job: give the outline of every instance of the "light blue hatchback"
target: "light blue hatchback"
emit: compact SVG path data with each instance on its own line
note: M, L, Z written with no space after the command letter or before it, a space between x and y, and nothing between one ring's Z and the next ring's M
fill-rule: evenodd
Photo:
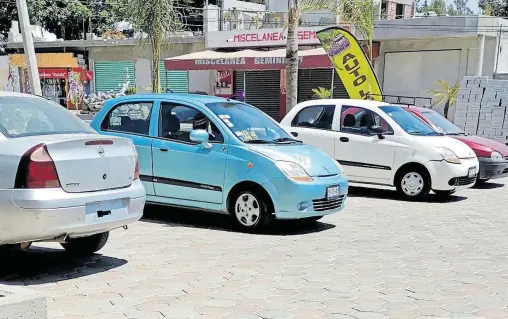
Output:
M259 230L273 219L298 219L317 220L325 215L338 212L343 209L348 190L348 182L339 164L322 151L298 141L270 117L258 109L245 103L217 97L188 94L138 94L108 100L90 125L101 134L129 137L134 141L139 155L140 177L145 187L149 203L205 210L231 215L234 221L245 230Z

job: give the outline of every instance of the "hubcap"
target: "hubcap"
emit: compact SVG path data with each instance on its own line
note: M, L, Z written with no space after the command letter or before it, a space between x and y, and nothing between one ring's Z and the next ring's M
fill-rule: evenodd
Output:
M256 225L258 223L260 216L260 209L259 204L255 196L249 193L245 193L238 197L235 206L235 212L237 220L244 226L249 227Z
M424 180L422 176L418 173L412 172L411 173L407 173L403 178L401 184L402 191L407 195L410 196L415 196L421 193L424 187Z

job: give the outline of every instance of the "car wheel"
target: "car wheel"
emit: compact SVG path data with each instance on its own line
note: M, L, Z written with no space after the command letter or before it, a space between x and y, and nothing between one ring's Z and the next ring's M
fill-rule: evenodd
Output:
M255 232L259 231L271 222L271 215L268 209L268 203L262 196L250 191L241 191L232 197L230 204L230 214L238 227L244 231L251 232Z
M420 199L428 195L431 189L431 181L429 175L425 171L418 169L412 169L406 171L399 175L400 176L396 184L397 190L403 196L408 199Z
M102 233L86 237L70 239L67 243L61 243L62 247L68 252L74 255L79 255L81 256L90 255L98 251L104 247L109 237L109 232Z
M450 196L456 192L455 190L445 191L440 191L434 190L434 193L440 198L446 198Z

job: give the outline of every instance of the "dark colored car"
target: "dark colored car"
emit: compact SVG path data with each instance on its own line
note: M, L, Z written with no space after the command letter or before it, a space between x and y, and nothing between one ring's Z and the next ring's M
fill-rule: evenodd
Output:
M479 136L469 135L456 126L451 122L445 118L439 113L431 109L419 107L407 107L406 110L416 115L435 129L461 141L470 147L476 154L479 161L480 167L477 179L477 183L483 183L491 179L496 179L508 176L508 146L497 141L485 138Z

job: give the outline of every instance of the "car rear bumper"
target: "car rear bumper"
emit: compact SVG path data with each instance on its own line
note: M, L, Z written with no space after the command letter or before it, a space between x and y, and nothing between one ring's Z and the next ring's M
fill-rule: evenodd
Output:
M271 180L278 194L277 198L271 198L274 200L275 214L277 219L298 219L322 216L340 212L344 207L347 198L348 190L348 182L346 178L342 176L327 177L314 178L314 182L308 183L296 183L288 179ZM339 197L332 199L326 199L327 187L339 185ZM306 206L309 207L305 209L300 209Z
M495 160L488 158L479 158L479 170L478 179L482 180L502 178L508 176L508 161L504 160Z
M477 158L471 158L469 159L461 159L461 164L452 164L445 161L430 161L428 167L431 175L432 189L442 191L450 191L463 189L472 187L476 181L476 176L472 177L467 176L470 168L475 167L477 173L479 170L479 163Z
M0 224L0 244L10 244L29 241L45 241L67 236L71 238L87 236L107 231L127 225L139 220L142 216L146 198L143 186L140 181L136 181L129 187L120 189L83 193L67 193L61 189L39 189L35 190L23 189L0 190L1 219ZM105 216L99 217L96 210L102 210Z

